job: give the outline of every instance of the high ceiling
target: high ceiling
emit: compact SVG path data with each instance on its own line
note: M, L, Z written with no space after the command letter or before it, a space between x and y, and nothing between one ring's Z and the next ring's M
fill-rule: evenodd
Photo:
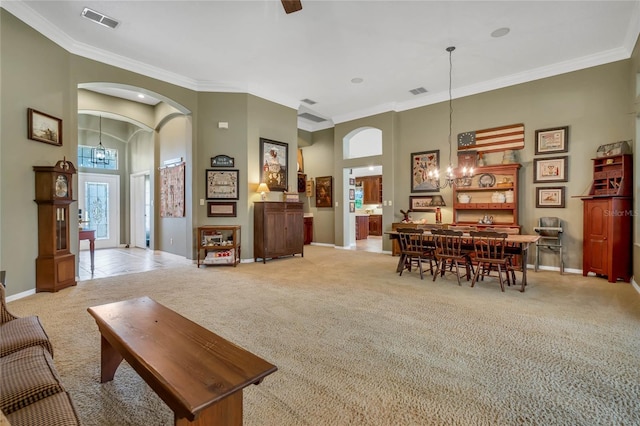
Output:
M328 120L321 123L299 118L299 128L315 130L356 118L391 110L399 111L448 100L449 68L448 46L454 46L452 84L455 98L628 58L640 32L640 0L613 1L365 1L302 0L303 10L286 15L279 0L226 1L25 1L2 1L2 7L73 53L198 91L247 92ZM85 6L120 22L115 29L104 27L80 16ZM492 32L502 28L511 30L504 37L493 37ZM428 92L414 95L409 90L423 87ZM316 101L312 106L305 99Z

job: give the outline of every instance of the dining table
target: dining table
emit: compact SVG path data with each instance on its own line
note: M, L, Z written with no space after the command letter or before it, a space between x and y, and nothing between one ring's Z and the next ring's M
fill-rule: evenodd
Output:
M519 261L514 265L514 269L522 273L521 286L520 292L524 292L527 284L527 267L529 246L536 243L540 239L540 235L522 234L508 234L506 240L508 246L505 251L517 257ZM466 231L463 235L463 249L470 251L474 251L471 235ZM389 235L389 239L397 239L399 232L395 231L386 231L385 234ZM399 272L403 269L403 257L400 255L396 271ZM431 235L430 230L425 230L424 235Z

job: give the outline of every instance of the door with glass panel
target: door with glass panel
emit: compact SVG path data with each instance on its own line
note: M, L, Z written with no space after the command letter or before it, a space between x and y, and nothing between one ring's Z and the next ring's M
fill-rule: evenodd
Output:
M119 219L120 203L120 179L118 175L97 174L89 173L78 173L78 206L81 212L81 224L83 229L95 230L95 249L117 247L120 242L120 223ZM80 249L88 249L88 241L82 240L80 244Z

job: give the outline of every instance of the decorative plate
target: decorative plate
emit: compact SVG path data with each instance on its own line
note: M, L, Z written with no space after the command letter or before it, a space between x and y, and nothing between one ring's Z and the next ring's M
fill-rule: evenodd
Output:
M495 176L492 174L484 173L486 174L482 174L479 178L479 186L482 187L493 187L495 184L495 180L496 182Z

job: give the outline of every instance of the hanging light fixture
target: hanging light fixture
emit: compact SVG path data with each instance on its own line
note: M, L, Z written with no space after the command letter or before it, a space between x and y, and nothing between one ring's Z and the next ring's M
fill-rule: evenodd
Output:
M462 170L462 177L456 177L455 175L452 160L452 119L453 115L452 98L452 53L455 49L455 46L446 47L446 50L449 54L449 87L448 91L449 95L449 130L448 137L449 151L448 164L443 181L441 183L439 170L433 170L428 173L428 178L432 186L439 188L445 188L448 186L452 187L457 186L470 186L473 175L473 168L464 167Z
M97 164L109 164L109 160L107 157L107 153L106 148L102 145L101 138L102 134L101 127L101 122L102 118L100 115L99 128L99 144L92 149L91 158L92 163Z

